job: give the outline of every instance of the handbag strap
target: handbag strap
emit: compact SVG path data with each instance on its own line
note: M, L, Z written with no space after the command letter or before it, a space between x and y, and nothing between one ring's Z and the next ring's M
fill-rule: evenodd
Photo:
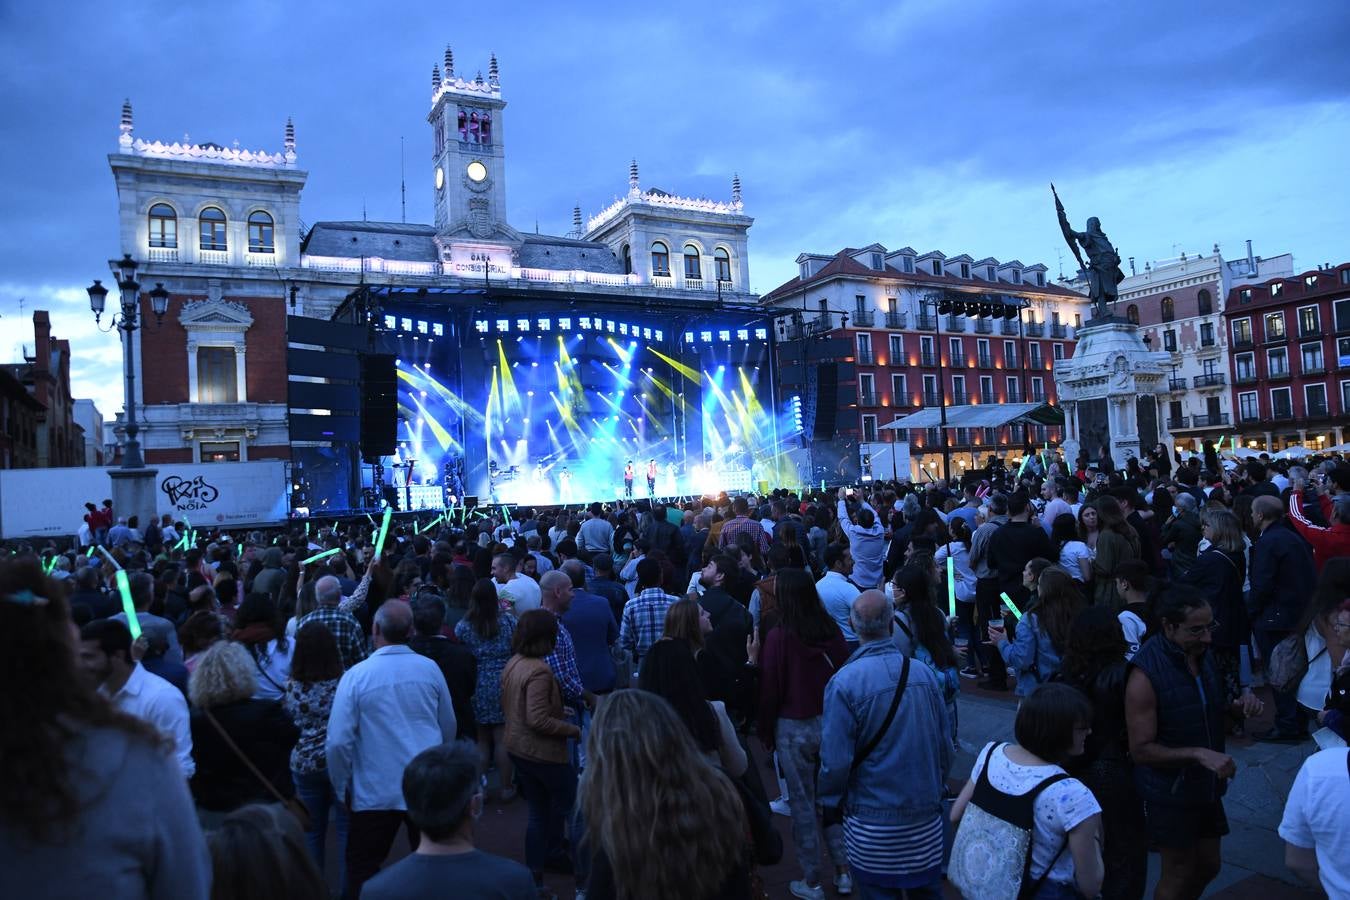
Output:
M887 714L879 729L863 748L856 752L850 768L850 773L856 770L874 750L888 731L897 713L901 698L907 686L911 662L910 657L904 656L900 676Z
M202 712L223 739L227 745L253 775L279 803L286 804L287 800L237 745L218 721L213 715L208 708L203 707Z

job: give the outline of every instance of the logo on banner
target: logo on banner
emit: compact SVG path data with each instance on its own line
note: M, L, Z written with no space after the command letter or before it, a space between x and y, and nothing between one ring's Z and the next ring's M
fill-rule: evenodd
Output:
M207 510L208 505L219 498L219 490L207 482L202 475L187 480L176 475L167 477L161 482L161 489L167 496L171 504L180 512Z

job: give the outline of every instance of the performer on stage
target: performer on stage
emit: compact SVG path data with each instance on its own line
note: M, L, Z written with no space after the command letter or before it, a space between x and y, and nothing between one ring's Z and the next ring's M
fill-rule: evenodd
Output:
M635 475L635 469L632 459L627 461L624 470L624 482L625 498L631 500L633 497L633 487Z
M560 472L559 477L559 490L560 500L565 504L572 502L572 474L568 468L564 467Z
M654 498L658 469L655 458L650 458L647 467L647 481L649 498Z

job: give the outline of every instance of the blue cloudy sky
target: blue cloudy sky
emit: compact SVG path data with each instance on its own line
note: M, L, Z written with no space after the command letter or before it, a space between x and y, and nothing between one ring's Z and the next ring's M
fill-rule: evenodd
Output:
M460 71L486 68L489 50L500 59L505 97L509 213L517 229L564 233L576 202L590 215L625 189L628 159L637 157L645 186L722 198L739 171L750 215L752 288L764 293L793 275L796 254L871 243L1044 262L1057 274L1061 247L1046 183L1055 180L1075 220L1096 213L1122 254L1143 261L1220 247L1232 257L1252 238L1260 255L1291 251L1299 268L1350 259L1346 149L1350 144L1350 7L1342 0L1286 3L876 2L679 4L497 3L84 2L37 4L0 0L1 163L6 178L0 220L10 251L0 278L0 358L11 360L31 337L31 310L50 308L57 334L74 340L76 395L94 396L107 416L121 406L116 341L94 331L83 289L119 253L115 193L105 154L115 149L120 103L133 99L138 137L204 140L279 151L286 116L295 119L301 164L311 175L301 203L304 220L399 217L399 138L406 138L409 221L431 220L430 135L426 120L430 70L451 42Z

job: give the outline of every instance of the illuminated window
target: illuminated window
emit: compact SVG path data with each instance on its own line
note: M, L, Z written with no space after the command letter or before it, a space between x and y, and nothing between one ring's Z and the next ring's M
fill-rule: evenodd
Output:
M210 251L227 251L226 232L227 219L225 215L220 209L213 207L206 207L199 215L200 249Z
M665 243L658 241L652 244L651 253L652 274L655 276L670 276L669 257L669 251Z
M728 251L723 248L717 248L714 254L716 273L716 279L720 282L731 282L731 271L730 260Z
M248 226L248 248L250 253L275 253L274 230L274 222L272 217L264 211L255 211L249 215L247 222Z
M701 280L701 256L697 248L692 245L687 245L684 249L684 278L694 280Z
M154 204L149 210L149 248L177 248L177 220L175 211L168 204Z

